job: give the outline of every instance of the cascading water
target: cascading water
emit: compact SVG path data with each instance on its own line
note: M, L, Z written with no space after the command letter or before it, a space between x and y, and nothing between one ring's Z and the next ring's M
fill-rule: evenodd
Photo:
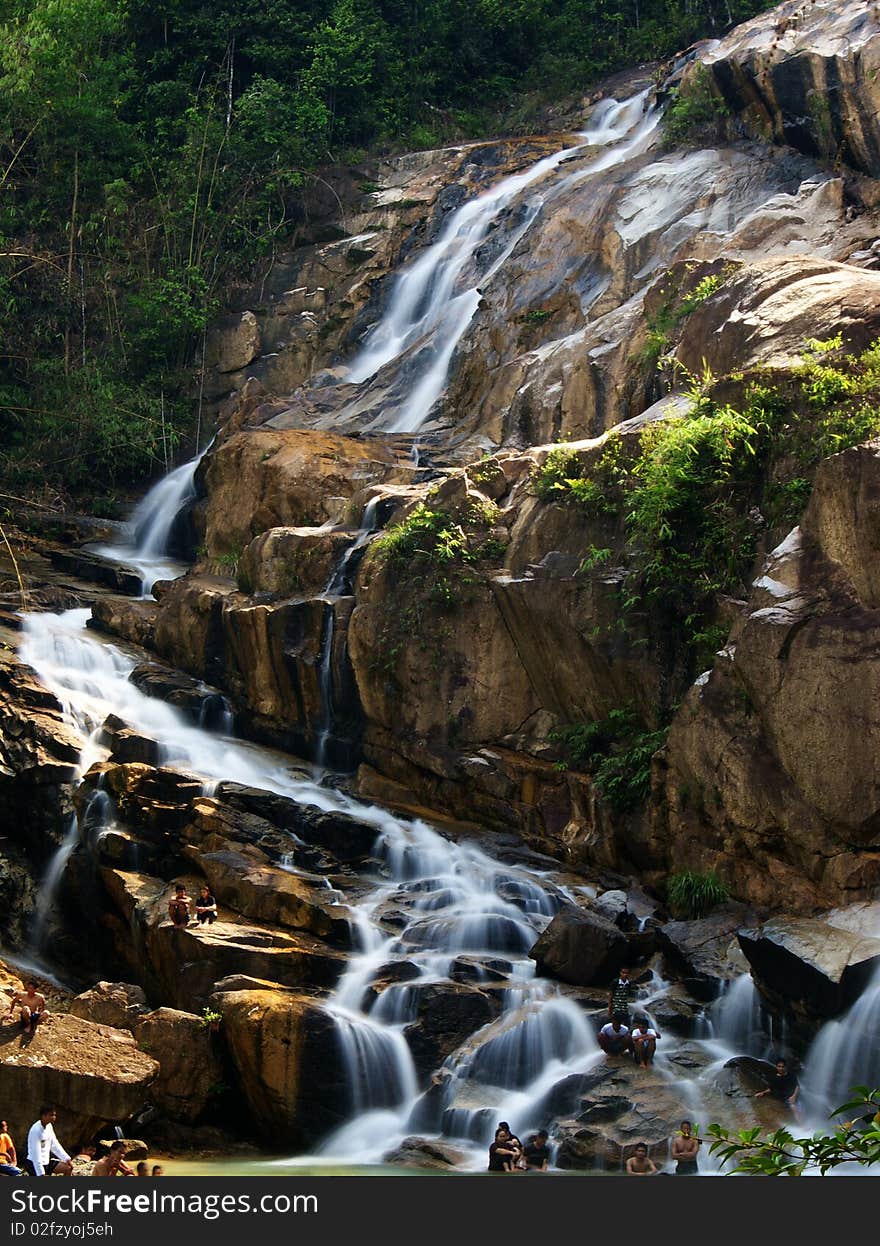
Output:
M437 239L395 278L386 314L367 336L362 348L349 367L347 381L361 386L388 365L407 355L407 397L388 423L379 425L389 432L414 432L422 427L445 386L452 358L492 280L531 227L547 202L574 178L578 182L623 162L651 144L660 114L645 114L647 91L625 102L606 101L596 109L580 144L542 159L523 172L512 175L452 213ZM519 203L523 193L544 180L565 161L596 148L598 153L585 167ZM494 229L492 247L486 241Z
M45 951L49 920L56 901L60 884L68 861L79 841L79 827L75 814L71 820L63 841L51 858L48 865L37 895L30 937L30 950L35 957L41 956Z
M179 576L183 569L180 563L170 559L167 551L174 523L182 509L195 497L195 473L203 455L201 453L172 471L153 486L136 507L131 520L133 542L114 546L95 546L92 551L113 561L122 562L136 570L142 578L142 596L148 596L157 580Z
M333 733L335 701L336 697L333 680L334 643L336 628L336 608L340 597L350 594L352 587L351 581L355 557L365 546L375 531L380 497L375 497L366 504L357 536L346 549L331 575L324 594L325 607L321 641L321 656L319 680L321 713L314 755L315 763L322 768L327 764L328 745Z

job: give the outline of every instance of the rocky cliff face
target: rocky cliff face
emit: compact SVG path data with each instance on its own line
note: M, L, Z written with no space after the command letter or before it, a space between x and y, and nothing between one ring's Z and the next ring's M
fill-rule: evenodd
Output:
M856 449L821 466L807 518L760 571L761 560L791 527L758 514L751 574L716 599L709 625L725 655L686 693L698 670L676 650L676 623L649 602L623 624L621 606L638 588L622 511L557 503L534 489L549 450L529 448L565 437L584 477L598 468L610 443L637 457L646 430L691 409L682 389L707 376L719 402L756 369L772 375L777 394L804 363L809 341L840 338L843 351L862 352L880 335L870 87L864 75L880 45L880 28L863 4L785 6L698 50L678 89L706 70L738 123L725 122L732 143L663 152L649 101L600 116L588 140L503 205L460 280L464 287L492 254L497 262L453 354L444 390L417 434L383 437L423 370L420 342L356 385L337 362L400 294L388 267L427 262L460 207L556 150L553 145L484 145L385 165L350 239L321 250L322 263L344 246L357 271L338 269L332 298L305 283L283 296L325 343L314 352L279 344L280 293L268 322L254 305L232 338L217 337L212 348L233 385L249 376L199 474L202 567L163 592L156 607L102 605L96 620L228 692L244 731L311 755L329 734L337 763L360 766L360 792L411 806L425 805L521 832L577 865L594 862L644 870L657 880L680 867L720 868L743 897L764 903L783 884L796 908L868 893L877 881L870 752L873 664L868 583L872 535L866 473L874 452ZM647 806L616 812L577 767L560 768L560 733L626 709L648 729L661 727L680 702ZM397 562L366 541L367 530L410 523L419 506L446 518L467 549L450 575L417 551ZM297 353L293 394L280 394L258 352L268 345ZM408 454L412 438L431 448L417 465ZM393 213L392 229L369 234L383 212Z
M480 833L547 870L559 862L604 886L634 875L661 897L670 873L715 871L740 905L701 928L634 929L629 912L566 903L532 954L598 1017L605 1000L584 995L622 962L662 952L682 983L656 1005L689 1039L701 1008L748 960L765 996L805 1028L845 1007L876 965L875 948L803 923L803 914L873 896L880 881L878 498L880 494L880 200L871 66L880 52L880 25L865 3L816 4L788 4L682 59L664 88L668 108L706 90L717 111L683 146L663 147L659 101L644 94L584 110L585 134L477 145L386 162L350 220L239 291L208 341L205 390L219 433L196 471L196 501L181 527L193 569L154 587L152 600L121 596L132 573L107 568L90 625L139 647L131 684L203 725L228 714L239 734L346 772L332 781L378 803L442 819L452 835ZM290 1145L303 1146L344 1120L351 1106L332 1046L339 1034L323 1002L343 977L356 929L340 893L358 898L379 866L375 822L228 781L206 790L182 765L165 766L161 733L99 715L101 756L76 794L82 836L60 898L75 910L87 901L92 971L140 983L142 1006L90 998L71 1009L84 1025L112 1025L165 1052L158 1074L141 1062L138 1090L178 1123L204 1120L226 1060L237 1070L251 1125L276 1137L281 1108ZM0 664L0 812L20 822L24 791L38 819L37 843L17 828L2 885L28 894L63 832L79 752L59 705L19 663ZM504 970L458 957L442 985L422 983L406 1033L420 1087L438 1074L421 1107L425 1132L468 1104L441 1063L487 1026L467 1056L492 1068L492 1053L514 1045L496 990ZM547 1109L564 1122L562 1162L574 1168L618 1161L637 1137L663 1142L679 1109L665 1088L612 1069L557 1087ZM222 910L216 925L175 929L164 919L172 879L208 883ZM711 1099L745 1125L750 1072L737 1066L712 1081ZM409 930L416 907L402 884L380 910L384 930ZM380 999L413 979L413 965L376 966L364 989ZM184 1087L175 1044L195 1050L213 1080ZM222 1055L193 1015L208 1005L223 1011ZM54 553L62 566L95 575L96 555ZM702 1070L699 1053L681 1050L681 1068ZM760 924L782 907L798 920ZM288 761L293 787L308 776Z

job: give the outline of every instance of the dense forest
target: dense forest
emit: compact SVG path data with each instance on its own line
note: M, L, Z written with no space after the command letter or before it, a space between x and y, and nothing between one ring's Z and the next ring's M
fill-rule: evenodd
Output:
M91 505L113 511L125 489L168 465L181 438L194 436L191 367L226 280L293 235L304 193L327 165L361 162L368 151L414 148L538 124L542 102L580 92L607 72L664 55L770 6L758 0L225 0L212 4L183 0L0 0L0 465L0 484L11 495L86 496Z

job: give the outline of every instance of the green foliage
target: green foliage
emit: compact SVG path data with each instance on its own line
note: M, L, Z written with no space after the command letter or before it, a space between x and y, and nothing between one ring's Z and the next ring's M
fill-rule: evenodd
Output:
M373 543L373 552L405 567L417 558L447 565L457 562L473 562L474 556L463 527L444 511L431 509L420 502L405 520L391 527Z
M880 1088L857 1086L850 1090L851 1100L831 1113L833 1118L845 1117L831 1132L818 1131L809 1137L797 1137L786 1127L765 1134L759 1127L732 1132L715 1123L709 1126L708 1133L715 1139L710 1146L710 1153L718 1155L723 1164L733 1165L728 1173L771 1176L800 1176L810 1172L824 1175L846 1164L880 1170Z
M552 736L561 746L567 763L593 776L596 788L601 798L617 813L625 813L637 807L648 796L652 760L657 751L664 745L668 729L651 730L644 728L631 708L619 708L611 711L605 719L585 722L560 729Z
M222 1014L212 1009L206 1005L203 1008L201 1017L199 1019L202 1025L206 1028L218 1025L222 1019Z
M696 919L702 917L713 908L729 899L730 891L726 884L712 872L703 874L686 870L670 876L666 884L666 896L668 905L675 916L684 919Z
M682 296L675 292L668 297L653 316L647 319L647 341L640 354L643 361L652 366L656 365L668 349L672 335L681 323L698 307L721 289L725 281L725 275L718 273L705 275L689 292Z
M702 65L697 65L686 79L681 88L673 93L673 97L664 114L662 124L664 146L668 148L679 146L693 146L712 138L718 129L720 124L730 113L729 108L714 86L710 72Z
M12 441L0 441L12 481L29 481L48 441L45 413L55 406L53 436L75 442L76 475L56 452L42 482L51 490L125 488L165 461L165 450L194 433L191 374L222 289L280 247L292 246L324 166L350 154L357 163L368 147L432 146L509 127L499 117L508 114L537 129L543 100L582 91L600 75L667 53L764 6L757 0L642 0L634 14L627 5L581 0L222 0L206 5L129 0L4 0L0 5L0 282L0 420ZM90 403L98 410L111 480L91 474L99 455L81 457ZM156 403L165 408L161 456L149 429ZM141 412L131 429L118 426L111 412ZM125 394L108 399L108 386L125 377ZM37 411L35 422L16 418Z
M618 434L610 434L607 439L602 453L591 470L589 477L584 476L584 466L578 452L566 446L560 446L550 452L542 465L534 470L532 477L532 488L541 501L578 505L589 515L613 514L617 503L621 478L621 440Z

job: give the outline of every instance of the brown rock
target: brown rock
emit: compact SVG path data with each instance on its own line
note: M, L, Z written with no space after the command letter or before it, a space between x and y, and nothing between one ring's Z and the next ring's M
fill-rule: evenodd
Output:
M164 1007L137 1016L133 1028L139 1047L159 1062L158 1075L150 1090L150 1101L172 1120L189 1124L196 1123L223 1082L223 1068L214 1037L201 1017L171 1008Z
M0 1099L13 1136L23 1140L42 1103L56 1103L58 1112L57 1133L67 1149L93 1135L106 1124L127 1120L144 1102L159 1070L156 1061L139 1050L130 1032L91 1023L73 1015L56 1013L29 1038L22 1035L19 1025L8 1023L0 1034Z

